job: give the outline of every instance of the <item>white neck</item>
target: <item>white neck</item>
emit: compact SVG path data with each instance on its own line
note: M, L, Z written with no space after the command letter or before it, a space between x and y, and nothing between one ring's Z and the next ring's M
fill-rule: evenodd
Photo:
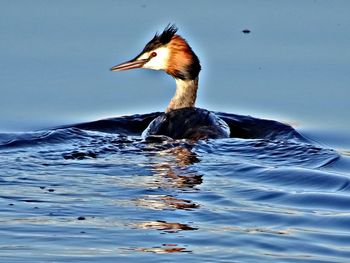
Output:
M174 96L171 100L166 110L166 114L172 110L189 107L194 107L197 95L198 83L198 78L197 78L193 80L187 80L175 79L176 81L176 91Z

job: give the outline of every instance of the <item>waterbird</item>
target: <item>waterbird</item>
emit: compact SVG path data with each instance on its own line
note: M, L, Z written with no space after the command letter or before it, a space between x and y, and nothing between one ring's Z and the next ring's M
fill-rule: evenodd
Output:
M168 24L161 34L156 33L152 39L147 43L139 55L132 59L112 67L110 71L120 71L140 68L156 70L162 70L174 78L176 83L176 91L164 113L154 119L143 133L143 136L156 135L162 135L170 137L174 139L190 139L194 140L205 139L228 138L230 134L229 125L212 112L205 109L195 108L198 86L198 79L201 68L200 61L188 43L184 38L177 34L178 28L173 24Z

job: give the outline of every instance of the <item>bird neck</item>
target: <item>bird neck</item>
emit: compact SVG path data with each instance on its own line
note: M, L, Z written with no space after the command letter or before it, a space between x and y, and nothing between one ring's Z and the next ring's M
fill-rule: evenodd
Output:
M173 110L183 108L190 107L194 107L197 95L198 83L198 77L193 80L189 80L175 79L176 81L176 91L174 96L171 100L166 110L166 114L167 113Z

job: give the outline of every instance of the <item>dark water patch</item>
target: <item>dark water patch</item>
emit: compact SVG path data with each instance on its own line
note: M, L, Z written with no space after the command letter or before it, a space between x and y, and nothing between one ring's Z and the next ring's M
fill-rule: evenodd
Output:
M112 133L128 135L133 135L137 136L141 135L142 131L145 130L151 121L161 114L159 111L154 113L139 115L125 116L117 118L112 118L95 121L91 122L83 123L72 125L61 127L66 128L73 127L84 130L89 130L103 132L108 133Z
M91 151L84 152L78 151L74 151L69 153L63 154L64 159L77 159L79 160L87 158L95 158L97 157L96 153L95 153Z

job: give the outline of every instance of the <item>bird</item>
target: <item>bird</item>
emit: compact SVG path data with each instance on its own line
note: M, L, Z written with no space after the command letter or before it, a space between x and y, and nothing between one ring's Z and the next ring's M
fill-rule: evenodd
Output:
M168 24L165 28L162 33L156 33L152 39L147 43L141 52L135 58L112 67L110 71L121 71L139 68L155 70L162 70L175 79L176 85L176 91L164 113L160 115L152 121L143 133L144 137L156 135L161 135L169 137L173 139L187 139L194 140L228 138L230 135L230 129L227 123L212 112L205 109L195 107L197 95L199 75L201 68L199 59L185 39L181 36L177 34L178 28L173 24Z

